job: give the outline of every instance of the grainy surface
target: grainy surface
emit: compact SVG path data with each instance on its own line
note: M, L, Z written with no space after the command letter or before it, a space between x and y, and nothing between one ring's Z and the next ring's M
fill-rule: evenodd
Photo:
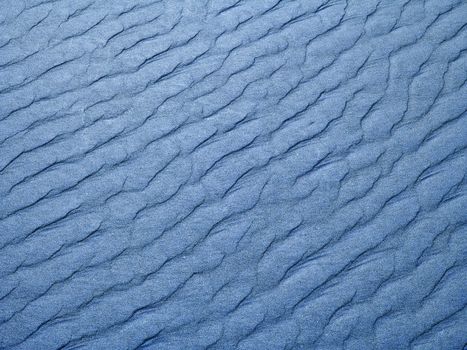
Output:
M463 349L467 343L466 274L467 237L466 154L467 132L467 1L458 0L302 0L298 1L262 0L123 0L0 0L0 348L5 349L410 349Z

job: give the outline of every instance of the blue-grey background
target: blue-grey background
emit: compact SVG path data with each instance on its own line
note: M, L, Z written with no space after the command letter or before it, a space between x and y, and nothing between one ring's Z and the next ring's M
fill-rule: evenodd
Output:
M0 0L0 349L8 349L418 349L463 349L467 343L466 238L467 50L467 2L462 0L163 0L22 0Z

